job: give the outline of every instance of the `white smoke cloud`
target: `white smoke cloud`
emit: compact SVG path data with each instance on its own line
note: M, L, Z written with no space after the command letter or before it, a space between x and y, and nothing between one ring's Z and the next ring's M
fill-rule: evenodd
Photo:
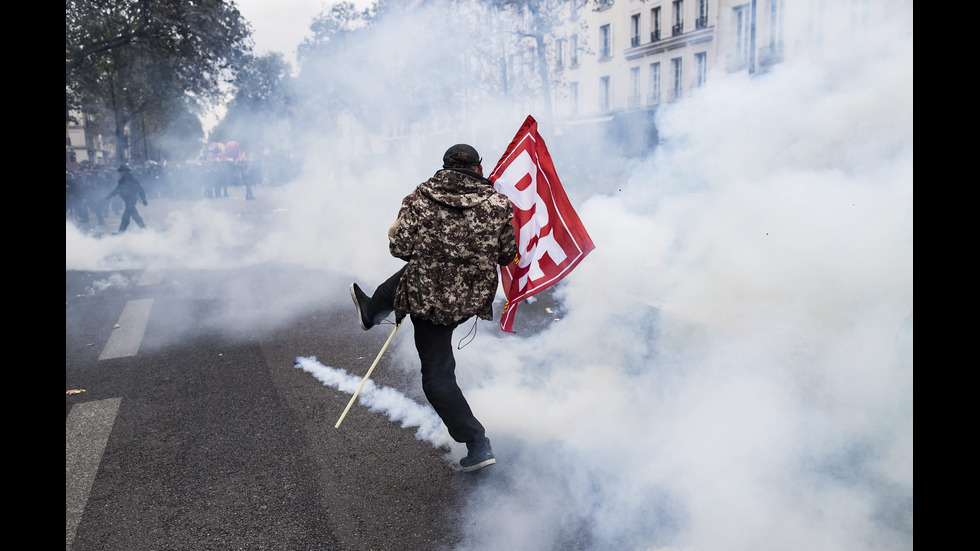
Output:
M537 335L504 335L485 322L474 341L456 353L460 385L491 438L498 460L465 502L462 551L527 549L780 550L912 549L912 44L866 32L862 57L827 56L786 62L764 77L714 75L696 96L661 110L656 121L663 142L652 156L632 166L613 192L590 195L587 182L567 181L575 206L597 247L557 289L559 319ZM319 299L346 301L346 283L354 276L368 289L400 266L388 253L385 233L403 196L437 168L443 150L396 154L352 165L342 145L312 136L303 148L312 152L301 176L287 187L256 189L261 217L238 217L233 203L200 201L159 221L145 215L151 229L97 239L66 226L66 269L221 268L275 264L322 272L321 285L294 290L305 299L275 305L281 310ZM373 406L397 422L420 426L421 439L438 447L446 444L419 394L412 397L418 412L396 392ZM407 327L391 347L395 367L416 372L418 360ZM329 368L306 365L323 382L347 390L361 379ZM510 136L474 143L487 160L501 154ZM243 285L242 294L263 291ZM556 161L572 154L555 150Z
M507 447L498 448L498 476L508 482L482 486L467 511L474 524L464 549L912 549L912 378L911 355L912 273L912 62L910 45L843 67L810 62L788 63L768 76L717 78L699 94L662 112L658 122L664 143L651 158L635 166L619 193L589 198L578 211L598 247L560 287L565 315L546 332L523 341L483 336L461 355L459 372L472 406Z

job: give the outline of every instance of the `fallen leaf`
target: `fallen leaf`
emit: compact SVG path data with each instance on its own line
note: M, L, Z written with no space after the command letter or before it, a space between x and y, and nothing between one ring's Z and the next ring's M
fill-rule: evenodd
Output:
M86 391L84 390L86 389L72 389L74 390L70 390L66 391L66 395L71 395L78 394Z

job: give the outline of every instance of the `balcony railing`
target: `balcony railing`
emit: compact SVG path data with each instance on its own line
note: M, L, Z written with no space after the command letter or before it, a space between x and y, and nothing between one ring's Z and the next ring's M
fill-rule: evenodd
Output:
M696 19L696 29L703 29L708 27L708 20L707 16L701 16Z
M660 32L661 31L657 30L651 32L651 39L650 37L651 42L656 42L660 40Z
M655 91L657 92L652 92L647 95L647 105L655 105L660 103L660 91Z
M638 35L631 37L631 47L635 47L640 45L640 38Z
M769 65L781 62L783 61L783 49L782 44L776 44L763 47L759 49L759 61L760 65Z
M728 54L726 57L726 72L736 72L742 70L747 69L748 65L747 57L743 54Z
M683 23L677 23L672 26L672 36L677 36L683 33Z

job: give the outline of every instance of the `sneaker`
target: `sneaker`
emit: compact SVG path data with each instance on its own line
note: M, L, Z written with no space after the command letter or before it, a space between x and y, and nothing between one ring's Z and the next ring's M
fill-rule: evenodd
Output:
M485 442L480 444L467 444L468 454L459 461L460 470L464 472L469 472L474 471L495 463L495 459L488 438Z
M374 324L367 318L367 307L370 299L360 288L355 282L350 285L350 292L356 308L358 316L358 323L363 330L369 330Z

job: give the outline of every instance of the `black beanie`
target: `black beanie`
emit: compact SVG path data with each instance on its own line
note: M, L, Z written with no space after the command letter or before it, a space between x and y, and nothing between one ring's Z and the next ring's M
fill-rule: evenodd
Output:
M449 148L444 155L443 160L444 163L443 168L466 168L474 165L478 165L483 162L475 148L466 144L456 144Z

